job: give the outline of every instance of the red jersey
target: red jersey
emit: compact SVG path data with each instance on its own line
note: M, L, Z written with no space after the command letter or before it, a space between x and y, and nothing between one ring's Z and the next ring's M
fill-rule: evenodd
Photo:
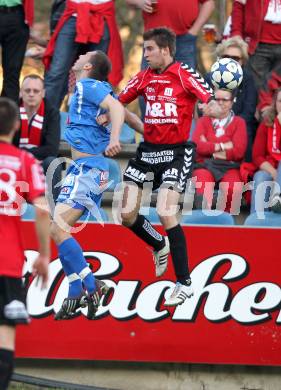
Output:
M200 10L200 5L209 0L188 0L188 5L186 0L158 0L155 6L157 10L153 13L143 12L144 28L145 32L149 29L154 28L161 26L167 27L171 29L178 35L186 34L193 24L197 18Z
M210 158L215 151L215 144L219 143L223 143L231 141L233 144L233 148L226 151L226 161L236 161L241 162L244 158L247 146L247 135L246 124L243 118L236 116L233 117L231 122L226 126L224 134L220 136L216 136L211 118L207 116L202 116L197 122L196 127L192 136L192 140L197 144L196 154L197 153L196 161L201 162L208 158ZM202 135L205 137L206 141L201 140Z
M15 277L21 277L24 259L24 253L20 228L20 219L22 204L26 201L31 202L39 196L44 195L45 191L44 175L41 167L31 154L17 148L7 143L0 142L0 234L1 240L0 263L0 275Z
M144 121L144 140L151 143L158 144L174 144L186 142L188 140L195 103L199 99L206 104L209 100L214 92L199 74L187 65L182 64L175 62L168 67L165 71L160 74L150 68L140 72L130 80L126 87L119 96L119 100L124 104L127 104L134 100L139 95L143 96L146 103L146 109Z

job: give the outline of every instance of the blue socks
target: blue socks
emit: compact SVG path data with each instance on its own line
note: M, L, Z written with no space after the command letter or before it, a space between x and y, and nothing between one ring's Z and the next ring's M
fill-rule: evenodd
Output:
M72 237L61 243L58 247L59 251L59 255L64 271L68 278L69 282L69 290L68 297L76 298L81 296L84 290L83 288L82 281L88 293L93 293L96 289L95 279L83 255L82 249L78 242Z

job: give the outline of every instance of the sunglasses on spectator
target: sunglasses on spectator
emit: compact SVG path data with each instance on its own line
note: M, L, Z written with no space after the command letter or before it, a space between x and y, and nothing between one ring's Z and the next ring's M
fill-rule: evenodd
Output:
M243 59L242 58L242 57L237 56L233 55L222 55L221 58L229 58L234 60L238 62Z
M232 101L232 98L216 98L215 96L215 101L220 102L226 103L227 102Z

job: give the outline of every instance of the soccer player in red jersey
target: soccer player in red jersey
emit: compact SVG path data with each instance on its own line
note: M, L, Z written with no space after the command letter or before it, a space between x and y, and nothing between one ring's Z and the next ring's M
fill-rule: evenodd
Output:
M124 192L121 216L123 224L148 244L154 248L154 257L157 278L163 274L167 268L168 255L171 254L177 281L171 296L166 299L165 306L175 306L184 302L186 298L193 295L189 271L185 236L177 218L177 211L180 195L185 191L186 183L191 177L196 145L188 140L195 103L199 99L203 102L202 107L204 114L216 116L217 103L211 100L213 96L213 92L201 76L194 70L188 66L174 61L175 47L175 34L167 28L156 28L144 32L144 57L150 66L132 78L119 96L119 100L124 104L128 104L139 96L143 96L146 104L146 108L144 120L144 142L140 143L135 158L130 160L124 174L126 185ZM144 184L150 182L153 189L160 188L158 195L157 208L161 222L167 233L167 238L158 233L144 216L139 213Z
M39 243L39 254L33 266L34 275L41 277L45 286L48 276L48 265L50 256L49 249L49 215L46 202L44 197L45 189L44 176L41 168L32 155L11 145L12 139L20 124L18 108L14 102L7 98L0 98L0 233L1 241L0 264L0 389L5 390L8 386L9 381L12 374L13 368L15 341L15 325L28 323L28 314L26 310L24 294L22 283L22 272L24 261L24 252L20 228L20 217L22 205L25 201L33 203L36 207L36 230Z

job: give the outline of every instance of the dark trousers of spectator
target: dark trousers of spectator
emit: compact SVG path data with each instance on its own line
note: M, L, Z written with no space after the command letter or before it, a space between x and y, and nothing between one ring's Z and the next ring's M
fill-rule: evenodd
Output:
M49 204L51 209L51 213L53 213L55 203L58 196L60 192L61 187L60 182L61 184L62 172L62 165L56 157L50 156L49 156L42 161L42 165L45 176L46 174L47 188L47 196ZM49 166L51 171L47 173ZM51 163L53 165L50 167Z
M253 76L258 90L262 89L266 89L267 82L272 72L275 72L279 75L281 75L281 45L275 44L263 43L259 43L254 54L250 56L249 60L247 65Z
M67 92L67 88L69 72L75 60L80 54L84 54L88 51L100 50L106 53L108 49L110 40L109 30L107 24L105 23L104 33L99 43L80 44L75 42L76 32L76 17L70 17L64 25L58 35L52 60L49 70L46 72L44 81L45 81L46 98L52 102L53 106L59 109Z
M1 95L12 99L18 103L19 91L19 79L27 44L29 37L29 28L24 21L24 12L22 6L17 6L15 7L5 7L4 11L0 7L0 42L2 49L3 86Z

